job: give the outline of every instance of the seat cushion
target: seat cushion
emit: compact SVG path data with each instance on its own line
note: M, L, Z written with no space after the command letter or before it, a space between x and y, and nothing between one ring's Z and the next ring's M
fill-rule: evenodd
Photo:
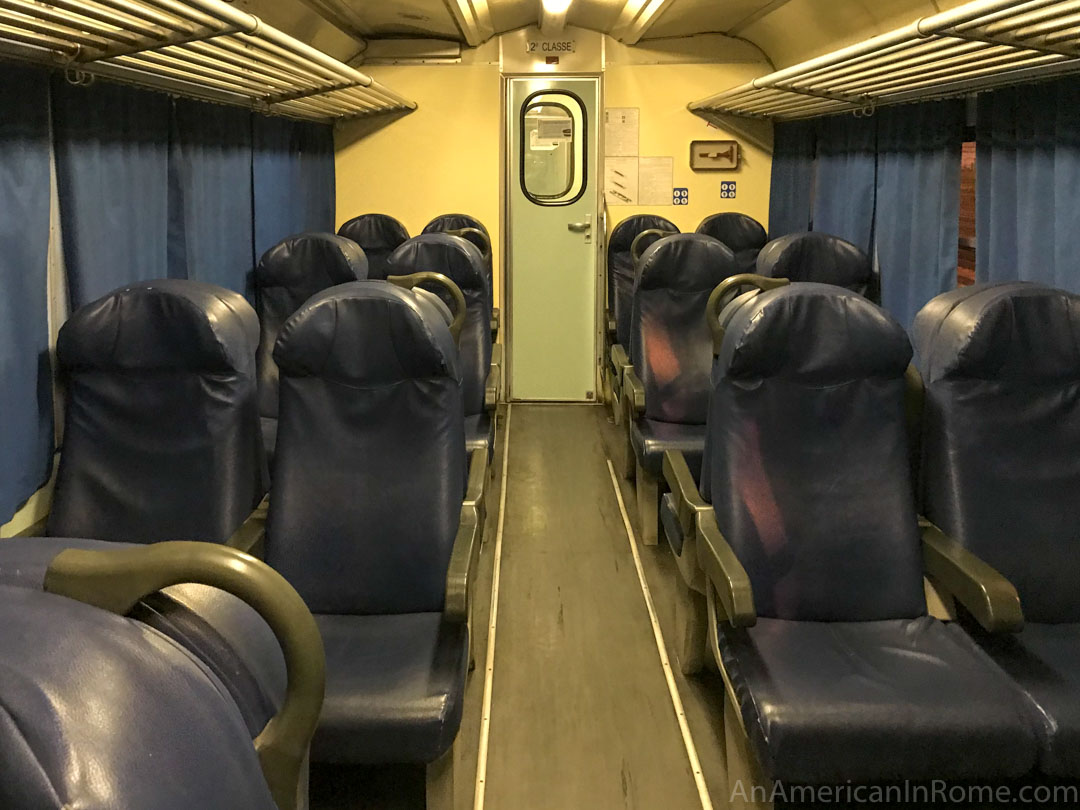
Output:
M992 637L982 634L976 636L984 650L1014 679L1027 699L1039 739L1039 770L1052 777L1080 778L1080 624L1044 624L1030 623L1020 634Z
M469 453L477 449L484 449L489 453L489 457L492 452L494 441L494 425L489 412L485 411L478 414L470 415L465 417L465 433L466 449Z
M868 783L895 780L1016 778L1032 770L1036 759L1035 730L1020 694L1006 677L957 626L926 618L858 622L800 622L759 618L755 627L726 633L720 643L724 667L736 695L751 745L767 773L775 780L805 784Z
M684 452L690 470L696 474L700 469L705 440L705 425L681 424L645 419L637 419L630 425L630 438L636 457L645 470L658 478L662 473L663 453L668 450Z
M320 722L311 746L314 762L375 763L430 763L450 748L460 726L468 661L468 633L465 625L444 622L441 613L385 615L316 615L326 651L326 693Z

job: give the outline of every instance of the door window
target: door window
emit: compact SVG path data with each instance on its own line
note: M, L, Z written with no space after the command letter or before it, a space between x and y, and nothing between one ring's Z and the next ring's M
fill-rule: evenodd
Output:
M586 178L585 135L586 117L582 103L572 94L561 92L542 92L530 96L522 107L520 180L523 193L534 204L547 206L571 204L585 192Z

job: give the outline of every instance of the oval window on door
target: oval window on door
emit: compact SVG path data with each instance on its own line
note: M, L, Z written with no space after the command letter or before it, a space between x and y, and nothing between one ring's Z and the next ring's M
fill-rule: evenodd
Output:
M546 206L565 205L576 201L585 192L586 178L586 113L578 97L568 93L556 91L543 91L531 95L522 106L520 127L521 135L520 152L521 156L520 177L522 191L533 204Z

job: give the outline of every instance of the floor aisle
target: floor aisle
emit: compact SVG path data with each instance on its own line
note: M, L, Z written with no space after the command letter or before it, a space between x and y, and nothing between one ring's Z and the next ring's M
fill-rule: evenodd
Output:
M613 810L620 807L648 810L691 810L701 805L663 676L648 617L609 474L602 433L605 412L597 405L514 405L512 422L485 808L489 810Z

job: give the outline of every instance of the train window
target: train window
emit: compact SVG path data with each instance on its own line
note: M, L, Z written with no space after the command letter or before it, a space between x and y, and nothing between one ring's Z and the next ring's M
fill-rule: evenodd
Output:
M561 92L543 92L531 96L522 107L521 136L521 185L523 193L536 205L564 205L576 201L585 190L586 178L585 163L585 113L581 102L573 95Z

